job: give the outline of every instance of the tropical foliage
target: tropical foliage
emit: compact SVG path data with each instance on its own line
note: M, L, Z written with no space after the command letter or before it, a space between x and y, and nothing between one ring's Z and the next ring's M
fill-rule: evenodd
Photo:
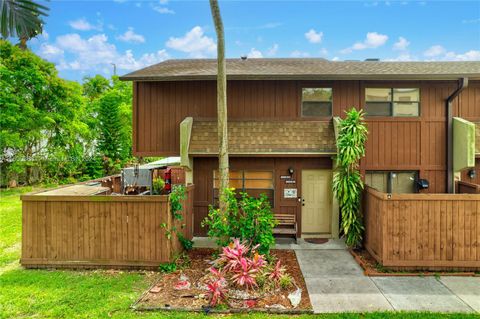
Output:
M98 177L115 172L123 165L132 159L131 150L131 101L132 91L130 83L120 82L115 76L110 80L100 76L85 78L83 84L67 81L59 78L54 65L44 60L27 50L22 50L7 41L0 40L0 111L2 115L0 119L0 184L5 185L13 181L20 184L30 184L40 182L69 182Z
M226 205L226 212L222 213L219 208L210 207L209 214L202 223L204 227L208 226L208 236L214 238L219 246L225 246L229 244L232 238L238 238L241 240L247 240L254 245L259 245L258 251L263 254L269 254L270 248L275 242L273 235L273 229L276 224L271 208L269 199L263 194L258 198L252 197L245 193L240 193L240 199L236 198L235 190L231 188L227 188L222 200Z
M241 241L238 239L234 239L228 245L222 248L222 252L217 259L213 261L213 266L209 269L210 273L206 280L206 285L210 302L210 306L216 306L221 303L228 303L230 288L233 288L250 290L256 288L265 289L281 287L288 287L292 284L291 277L286 273L286 269L282 266L280 260L274 265L268 263L266 256L261 254L257 250L260 245L253 245L247 241ZM289 284L285 283L290 279ZM269 279L267 284L266 278Z
M346 238L346 245L353 247L361 244L363 230L362 219L360 210L361 200L361 196L364 185L359 170L359 164L360 160L365 154L365 144L367 137L367 128L364 122L364 115L363 111L353 108L346 112L346 118L340 121L339 126L339 132L337 142L338 154L336 160L337 167L334 174L333 187L337 200L338 199L341 211L341 227Z
M18 37L20 41L20 47L24 50L26 47L26 41L42 33L44 24L43 17L47 15L48 8L33 1L29 0L2 0L0 3L0 32L3 38L14 37Z

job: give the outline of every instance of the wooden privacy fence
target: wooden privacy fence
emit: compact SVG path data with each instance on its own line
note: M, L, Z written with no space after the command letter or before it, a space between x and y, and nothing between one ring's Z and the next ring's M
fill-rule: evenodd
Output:
M193 185L188 185L187 190L187 199L183 202L182 221L175 220L171 214L168 196L111 196L107 195L89 196L48 196L41 193L22 195L22 254L20 262L24 266L30 268L46 267L91 268L101 267L116 268L156 268L160 263L170 261L173 255L183 250L175 234L171 239L167 239L167 230L171 230L174 226L188 239L192 239L193 199Z
M480 195L476 194L387 194L379 192L367 186L364 195L365 247L375 259L385 267L395 269L466 270L480 270Z

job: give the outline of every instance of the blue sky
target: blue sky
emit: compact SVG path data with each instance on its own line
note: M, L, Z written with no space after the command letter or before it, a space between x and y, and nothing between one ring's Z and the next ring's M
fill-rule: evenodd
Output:
M247 54L250 58L261 57L321 57L333 60L362 60L366 58L379 58L383 60L480 60L480 1L220 1L221 9L225 28L227 57L235 58ZM84 76L97 74L110 75L113 70L112 63L116 64L119 75L171 58L189 58L216 57L215 35L208 1L128 0L84 1L54 0L47 3L51 11L46 20L45 33L29 43L32 50L56 64L61 76L73 80L81 80Z

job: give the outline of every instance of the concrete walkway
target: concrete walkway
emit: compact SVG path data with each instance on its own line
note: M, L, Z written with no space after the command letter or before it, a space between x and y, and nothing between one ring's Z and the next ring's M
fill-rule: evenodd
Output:
M316 246L328 245L321 248L308 249L311 244L305 245L299 242L300 247L295 250L309 293L314 312L318 313L339 312L394 311L394 310L415 311L450 312L480 312L480 277L443 277L439 278L431 277L369 277L364 275L363 271L350 254L339 241L334 241Z

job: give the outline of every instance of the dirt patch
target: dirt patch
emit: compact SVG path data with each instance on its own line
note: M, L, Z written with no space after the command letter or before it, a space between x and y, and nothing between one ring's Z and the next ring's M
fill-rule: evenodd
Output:
M479 276L474 272L436 272L432 271L412 270L407 270L397 271L388 269L384 267L375 260L368 251L364 249L358 250L349 250L352 255L356 261L363 269L365 275L370 276L387 276L385 277L394 276L460 276Z
M213 249L195 249L189 252L190 262L189 266L177 272L168 274L161 274L135 304L135 309L139 310L166 309L189 310L198 311L207 308L209 303L203 281L208 268L211 268ZM264 291L255 289L242 294L240 289L236 294L231 289L232 296L229 300L230 310L267 310L273 312L287 312L292 310L301 312L310 311L311 306L305 282L294 252L290 250L272 250L272 255L280 260L293 280L294 285L286 289L277 288L271 291ZM294 310L287 295L296 291L297 287L302 290L301 302ZM187 278L191 286L187 289L177 290L173 288L180 282L182 278Z

